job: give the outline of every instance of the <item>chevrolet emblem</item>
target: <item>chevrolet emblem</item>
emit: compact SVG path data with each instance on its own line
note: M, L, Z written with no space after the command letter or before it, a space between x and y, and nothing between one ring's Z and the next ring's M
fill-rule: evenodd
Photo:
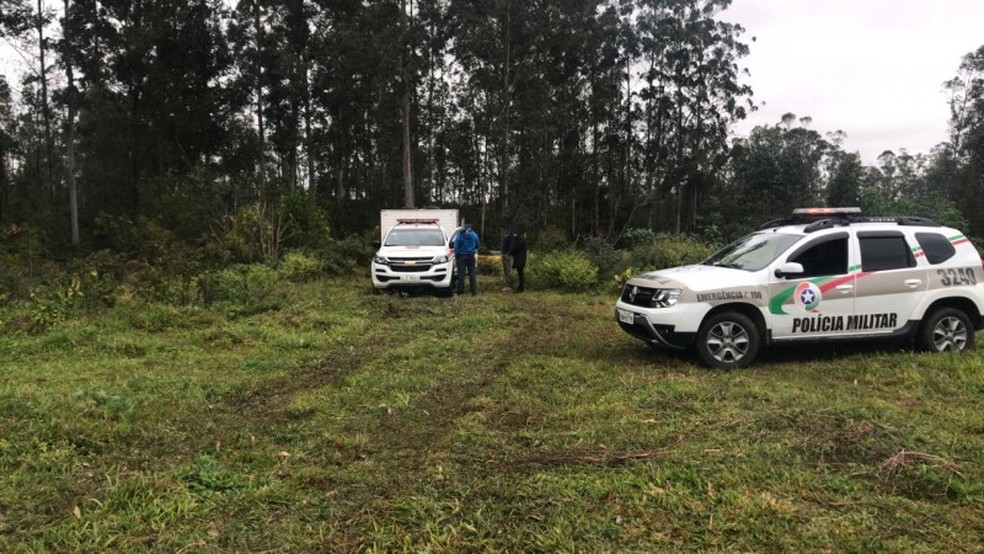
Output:
M416 262L412 260L405 261L406 265L415 265Z

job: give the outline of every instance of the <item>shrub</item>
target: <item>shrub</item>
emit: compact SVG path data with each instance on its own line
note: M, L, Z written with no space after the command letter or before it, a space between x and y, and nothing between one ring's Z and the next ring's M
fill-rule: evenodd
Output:
M529 265L530 283L539 288L554 288L574 292L589 290L598 283L598 270L583 252L571 250L564 250L550 253L531 259Z
M624 284L638 273L636 269L632 268L628 268L614 275L611 281L611 291L616 293L620 292Z
M661 233L656 235L652 242L641 244L631 250L631 265L645 269L661 269L700 262L710 256L717 249L712 245L705 243L694 237L684 234L675 234Z
M218 272L205 275L199 281L203 298L207 306L215 301L228 303L235 308L241 308L245 311L252 312L274 306L275 300L273 294L280 279L278 272L269 266L259 264L243 265L239 264L229 267Z
M309 280L316 277L322 272L324 264L316 258L299 251L292 251L285 254L279 266L279 271L282 277L288 280L295 281L302 281Z
M223 217L213 232L210 248L212 255L222 261L243 263L274 262L279 258L286 228L284 217L276 210L268 210L266 205L259 203L244 206L234 214Z
M570 247L570 242L563 230L554 226L550 226L540 232L534 243L535 249L541 252L551 252L565 249Z
M330 238L329 220L327 212L319 206L313 194L305 191L299 191L285 197L282 202L280 209L286 222L284 234L284 246L288 248L317 248L327 243Z
M29 260L33 260L43 257L47 254L48 239L47 235L43 229L29 225L10 224L5 226L0 226L0 261L11 258Z
M501 256L486 256L480 255L477 260L477 274L488 276L502 276L503 272L502 265Z
M581 242L581 248L588 258L598 269L600 275L612 275L620 270L621 262L618 254L613 245L603 238L596 236L590 236L585 238Z
M636 246L651 243L656 239L656 235L650 228L628 228L617 242L620 247L625 248L632 248Z
M323 269L328 273L337 275L351 272L357 269L363 269L368 270L374 251L370 244L369 235L361 236L354 235L341 239L328 241L318 250L318 254L322 259L324 265Z

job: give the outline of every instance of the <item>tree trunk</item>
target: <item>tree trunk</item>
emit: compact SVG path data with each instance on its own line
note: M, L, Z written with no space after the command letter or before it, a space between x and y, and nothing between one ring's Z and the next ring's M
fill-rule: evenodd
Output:
M414 208L414 199L410 137L410 70L409 19L406 12L406 0L402 0L401 5L401 19L403 23L403 54L404 58L402 71L404 88L403 92L402 107L403 142L402 157L405 208Z
M254 0L253 8L254 26L254 36L257 60L255 89L256 103L257 132L259 155L256 161L256 170L260 183L261 193L265 196L265 175L266 171L265 162L266 149L265 144L264 110L262 77L263 69L259 62L263 45L263 29L261 19L261 8L258 0Z
M43 5L42 0L38 0L37 5L37 26L39 46L40 81L42 95L41 102L41 107L43 120L46 145L47 165L47 180L50 197L55 198L55 187L53 177L53 169L52 165L53 157L53 140L51 130L50 114L48 97L45 41L43 31L44 27L43 22Z
M4 223L7 219L7 208L9 200L9 183L7 169L7 155L4 146L4 142L0 139L0 224Z
M67 137L66 141L67 159L65 171L69 197L69 204L71 224L71 241L73 245L78 246L80 241L79 234L77 188L75 167L76 163L75 155L76 129L76 105L77 93L75 89L72 60L68 57L68 45L62 55L66 70L68 94L67 105ZM68 23L70 8L70 0L64 0L64 12L65 22L63 26L63 40L67 46L71 27Z
M502 104L502 137L500 171L501 178L500 191L502 202L502 219L507 221L510 217L509 164L510 138L510 106L511 102L510 81L511 49L511 1L506 0L506 10L504 28L504 46Z

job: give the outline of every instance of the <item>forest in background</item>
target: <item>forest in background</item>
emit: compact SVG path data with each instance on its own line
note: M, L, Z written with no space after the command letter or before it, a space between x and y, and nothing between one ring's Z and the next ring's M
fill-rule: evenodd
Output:
M32 246L56 256L101 250L134 251L148 234L195 246L224 240L229 261L276 260L282 252L372 231L382 207L457 207L491 244L505 223L520 222L535 236L548 228L572 241L588 236L614 243L630 229L693 234L711 242L725 242L760 222L803 205L860 205L871 214L929 215L984 237L984 47L958 60L938 60L960 68L945 86L951 98L950 138L929 153L884 152L873 167L842 147L846 133L814 131L812 120L789 113L776 125L756 127L747 138L733 138L730 128L756 105L741 64L751 40L739 24L721 19L730 0L210 0L60 1L0 0L0 37L18 47L32 67L19 84L0 79L0 230L5 242L30 230ZM227 247L237 240L250 247Z

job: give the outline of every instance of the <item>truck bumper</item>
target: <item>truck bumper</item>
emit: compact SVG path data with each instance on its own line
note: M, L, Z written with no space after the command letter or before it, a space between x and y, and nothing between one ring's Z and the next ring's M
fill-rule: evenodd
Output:
M371 266L371 275L373 287L379 289L414 287L426 287L438 289L450 288L452 286L453 266L453 261L442 264L435 264L423 271L408 271L404 268L397 268L373 262Z

